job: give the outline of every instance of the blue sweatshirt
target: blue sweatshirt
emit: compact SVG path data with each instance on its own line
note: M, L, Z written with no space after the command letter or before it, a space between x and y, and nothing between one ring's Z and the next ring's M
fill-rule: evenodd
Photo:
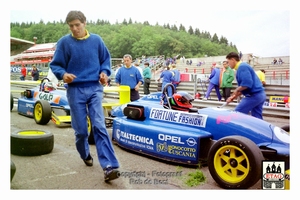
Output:
M163 78L162 82L165 83L172 83L174 81L174 77L171 71L169 70L165 70L161 73L160 78Z
M238 68L236 72L236 78L238 86L243 86L248 88L244 90L242 92L243 95L251 94L263 91L264 89L261 82L253 69L250 65L244 62L240 62L242 63L238 66Z
M219 68L214 68L211 73L211 74L209 78L211 83L215 85L219 85L220 70Z
M109 77L111 73L111 59L110 54L101 37L95 34L89 33L89 37L85 39L80 40L73 37L69 34L61 38L57 43L57 44L53 59L50 64L50 67L55 76L60 80L62 80L65 73L70 73L76 75L76 77L70 85L87 86L99 82L100 77L99 76L101 72L105 72Z
M121 85L127 85L131 88L129 89L134 89L136 85L137 85L139 81L143 84L144 83L143 78L140 72L139 73L139 69L134 66L132 66L128 68L124 66L118 70L118 71L115 78L115 82Z

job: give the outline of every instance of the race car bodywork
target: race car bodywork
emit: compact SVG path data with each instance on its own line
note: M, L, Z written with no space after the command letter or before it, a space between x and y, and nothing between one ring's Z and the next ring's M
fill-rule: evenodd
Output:
M161 159L178 163L193 165L198 165L203 162L207 162L211 174L215 181L223 188L248 188L255 184L261 177L261 166L263 160L276 160L285 161L287 170L289 167L289 152L290 148L289 139L289 134L281 128L262 120L255 118L251 116L223 108L214 108L192 109L188 112L167 108L161 104L161 92L152 93L134 102L128 103L112 109L111 113L113 120L112 140L121 147Z
M44 78L39 85L30 89L26 89L25 91L21 92L21 96L18 100L18 105L17 110L19 114L30 117L33 117L36 123L43 125L47 124L50 120L57 125L70 124L71 122L70 109L67 98L65 88L56 89L47 91L44 88L44 83L49 82L49 79ZM104 93L111 92L118 92L120 95L120 100L117 102L103 102L102 106L104 110L104 113L107 117L109 112L113 106L117 106L130 101L130 88L127 86L121 86L119 87L104 87ZM11 111L13 107L13 96L11 93ZM88 120L89 130L91 127L91 123L88 116Z
M43 80L40 85L30 89L26 89L25 91L21 93L21 96L18 100L18 105L17 110L19 114L30 117L33 117L37 124L45 125L51 120L57 125L61 125L64 123L70 123L71 121L70 113L70 109L66 95L66 91L64 90L57 89L50 91L45 91L42 86L44 82Z

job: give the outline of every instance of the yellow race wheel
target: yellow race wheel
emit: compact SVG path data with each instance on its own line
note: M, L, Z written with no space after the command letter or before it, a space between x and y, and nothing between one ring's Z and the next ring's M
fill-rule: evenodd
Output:
M46 124L50 121L52 114L51 106L50 105L48 101L42 100L37 100L34 106L34 110L33 115L34 119L37 124L45 125Z
M264 160L262 153L255 143L249 139L244 137L238 136L229 136L231 137L226 137L219 140L212 146L209 152L208 159L209 157L208 164L209 170L211 174L214 179L220 186L224 188L239 189L243 189L248 188L255 184L261 177L261 165L263 158Z

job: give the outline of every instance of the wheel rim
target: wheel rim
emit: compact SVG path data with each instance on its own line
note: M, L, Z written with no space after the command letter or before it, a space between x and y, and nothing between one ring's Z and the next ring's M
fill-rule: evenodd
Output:
M214 157L214 165L216 172L221 178L223 180L230 183L236 183L240 182L245 179L248 175L250 170L250 165L249 160L247 156L244 151L237 147L232 145L228 145L221 147L216 153Z
M40 121L42 118L42 107L40 103L38 103L35 105L34 112L34 116L37 121Z
M19 131L18 134L18 135L29 136L39 135L43 135L46 133L44 131L32 130L27 130L23 131Z

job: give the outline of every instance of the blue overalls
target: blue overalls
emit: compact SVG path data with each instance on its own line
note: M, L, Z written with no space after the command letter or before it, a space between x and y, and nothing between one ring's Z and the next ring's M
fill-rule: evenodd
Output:
M108 133L106 129L105 123L105 119L102 106L103 90L103 86L99 83L93 84L95 85L84 87L76 87L69 85L67 89L67 97L69 102L72 128L75 130L75 142L78 153L79 152L81 159L86 159L90 152L88 140L87 113L89 116L91 121L97 153L99 162L102 168L104 169L109 166L113 168L118 168L119 164L114 152L113 146Z

